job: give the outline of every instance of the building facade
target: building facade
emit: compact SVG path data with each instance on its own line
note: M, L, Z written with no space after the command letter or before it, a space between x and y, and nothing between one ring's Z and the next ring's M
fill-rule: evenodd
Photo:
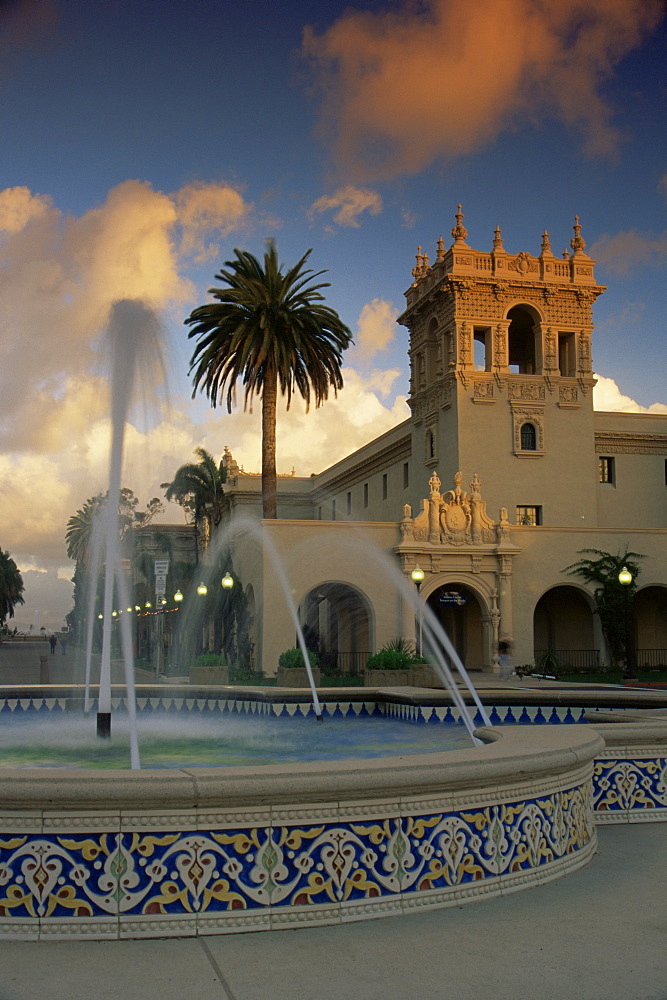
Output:
M593 411L593 307L605 289L598 284L577 217L569 249L556 258L545 230L539 254L507 252L498 228L488 252L471 248L459 206L449 248L439 238L434 262L419 248L401 322L407 331L410 366L409 419L316 476L279 478L278 520L261 523L260 478L243 472L227 452L226 532L235 567L253 608L257 665L272 675L280 652L295 645L295 616L317 638L326 665L350 670L395 636L415 638L424 605L446 630L468 669L498 670L498 641L511 642L515 664L532 663L541 652L553 650L577 667L608 662L590 587L565 571L587 547L619 554L627 549L644 554L634 609L634 642L640 660L665 662L667 651L667 416ZM418 596L410 575L417 565L425 572Z

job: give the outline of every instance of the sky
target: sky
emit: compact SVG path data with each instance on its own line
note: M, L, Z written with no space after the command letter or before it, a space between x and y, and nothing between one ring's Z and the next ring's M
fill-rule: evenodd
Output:
M507 251L538 253L544 228L557 255L569 246L575 214L605 293L594 307L595 408L667 412L665 313L667 294L667 19L658 0L356 0L23 0L0 0L0 547L11 554L24 575L25 601L12 622L20 628L59 627L71 605L72 564L65 553L65 523L87 498L106 489L109 458L109 397L102 338L110 309L120 298L140 299L162 322L168 389L159 391L160 409L134 408L127 425L123 482L145 505L201 445L219 459L226 445L246 472L260 469L259 411L213 409L203 395L192 400L186 316L206 300L218 271L239 247L261 256L270 237L287 266L311 249L310 266L325 273L327 302L352 330L355 342L344 358L345 389L307 417L299 405L279 413L277 471L309 476L408 417L407 331L397 323L419 244L434 258L438 236L449 242L457 204L462 203L469 245L486 252L499 225ZM163 520L182 521L182 511L172 504Z

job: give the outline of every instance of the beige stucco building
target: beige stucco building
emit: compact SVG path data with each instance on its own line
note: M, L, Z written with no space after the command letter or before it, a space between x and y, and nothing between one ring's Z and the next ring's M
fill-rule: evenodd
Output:
M288 604L318 638L330 665L352 670L394 636L414 637L421 615L410 573L418 565L425 573L419 596L444 626L469 669L498 670L498 639L510 639L516 664L533 662L539 651L554 649L578 666L608 660L589 587L564 571L584 548L644 553L635 606L635 641L640 661L665 663L667 643L667 415L593 412L593 306L605 289L598 284L576 217L570 251L556 258L544 231L539 254L507 252L498 228L488 252L471 248L459 206L450 246L439 238L434 263L420 248L400 323L405 327L411 367L409 419L314 477L279 477L278 520L249 531L241 524L261 518L260 478L243 472L228 452L227 526L236 572L246 589L253 609L257 665L274 674L279 653L295 644L295 626Z

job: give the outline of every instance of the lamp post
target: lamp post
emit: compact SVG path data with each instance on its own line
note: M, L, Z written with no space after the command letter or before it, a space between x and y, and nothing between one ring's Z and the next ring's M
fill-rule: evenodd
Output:
M423 639L423 606L420 597L420 589L425 576L423 569L417 564L411 573L411 577L416 587L419 604L418 615L418 645L417 652L420 657L422 655Z
M623 673L623 678L627 680L634 677L634 670L631 664L632 654L632 646L631 597L631 593L630 588L634 579L632 574L624 564L618 575L618 580L624 589L624 637L625 663Z

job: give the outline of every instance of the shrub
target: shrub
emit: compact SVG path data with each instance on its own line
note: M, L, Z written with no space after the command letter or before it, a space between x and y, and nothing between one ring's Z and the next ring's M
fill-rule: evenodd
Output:
M389 642L377 653L370 656L365 667L369 670L409 669L426 662L425 657L416 655L413 644L402 638L397 638Z
M224 666L226 662L224 655L207 652L196 657L195 662L196 666Z
M305 668L303 653L300 648L292 648L280 654L278 664L281 669L301 668ZM317 654L311 650L307 650L311 668L312 670L318 666L319 659Z

